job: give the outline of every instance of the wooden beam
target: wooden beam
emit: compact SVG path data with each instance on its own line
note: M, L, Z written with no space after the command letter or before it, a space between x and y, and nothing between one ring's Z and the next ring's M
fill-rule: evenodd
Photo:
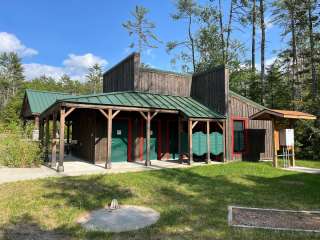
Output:
M191 165L193 161L193 151L192 147L193 149L192 143L193 145L192 140L192 129L193 123L192 125L192 120L188 120L188 141L189 153L189 157L188 164Z
M67 122L66 126L67 124L67 153L69 156L70 150L70 126L71 126L70 122Z
M226 142L227 140L227 120L226 120L222 123L223 127L222 129L223 143L223 157L222 161L225 162L227 161L227 151L228 151Z
M102 109L98 109L102 114L103 115L108 119L108 114L103 110Z
M224 127L223 124L222 124L218 121L216 121L216 122L221 129L223 131L224 131Z
M69 109L65 114L65 118L75 110L75 107L73 107Z
M211 151L210 146L210 121L207 121L206 123L207 139L207 156L206 163L210 163L211 161L210 155Z
M151 127L151 116L150 112L147 112L147 120L146 129L147 127L146 132L147 136L146 137L146 143L147 147L146 152L146 159L145 164L146 166L150 166L151 165L150 158L150 143Z
M64 104L63 102L63 106L68 107L82 108L95 109L106 109L104 110L110 109L123 111L134 112L152 112L157 111L160 113L168 113L177 114L180 112L176 110L161 109L151 108L127 107L121 106L99 105L87 104L83 104L69 103L65 102Z
M192 129L197 125L199 121L195 121L192 125ZM191 119L191 121L192 121L192 120Z
M35 124L34 128L35 130L39 130L40 120L39 116L37 114L35 117L34 124Z
M147 117L143 112L139 111L139 112L144 119L147 120Z
M48 162L49 160L49 141L50 135L49 130L50 132L49 123L49 117L47 117L45 123L46 121L46 125L45 140L45 161Z
M157 110L156 110L151 117L151 120L157 115L159 111Z
M120 112L120 110L118 110L112 114L112 119L116 117Z
M208 121L213 122L222 122L226 119L222 118L220 119L210 118L187 118L193 121L206 122Z
M57 167L56 166L56 120L57 116L56 112L53 112L52 131L52 138L51 145L52 143L51 158L51 162L50 166L53 168Z
M276 146L275 139L275 121L273 117L272 122L272 140L273 156L273 165L276 169L278 166L278 159Z
M111 167L111 160L112 142L112 109L108 109L108 114L107 137L107 158L105 166L105 168L110 169Z
M59 150L59 159L58 168L58 172L63 172L64 170L63 161L64 163L64 152L65 146L64 141L64 137L65 119L65 110L66 109L62 108L60 110L60 133Z

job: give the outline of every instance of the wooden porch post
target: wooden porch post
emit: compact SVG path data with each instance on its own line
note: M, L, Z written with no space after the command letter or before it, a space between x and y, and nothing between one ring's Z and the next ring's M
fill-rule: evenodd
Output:
M39 130L39 128L40 120L38 114L37 116L35 116L34 124L35 124L34 128L35 130Z
M42 119L41 118L40 123L39 137L40 139L39 138L41 146L42 148L44 144L44 120Z
M146 166L150 166L151 165L150 158L150 143L151 127L151 117L150 112L147 112L147 117L146 121L147 119L146 128L147 128L146 131L146 159L145 164Z
M56 140L56 112L53 112L53 118L52 135L52 147L51 158L51 162L50 166L53 168L57 167L56 166L56 143L57 145Z
M206 163L210 163L211 162L210 155L211 151L210 146L210 121L208 121L210 120L206 121L206 125L207 137L207 156Z
M107 159L106 163L105 168L110 169L111 169L111 160L112 142L112 109L108 109L107 122L108 120L107 131Z
M223 123L223 128L222 126L223 135L222 133L223 139L223 157L222 161L225 162L226 162L227 158L227 150L228 152L226 145L226 141L228 137L227 135L226 122L228 120L224 120Z
M67 124L67 154L71 153L70 152L70 121L68 121Z
M277 168L278 166L278 159L276 146L275 139L275 121L273 117L272 122L272 140L273 156L273 166Z
M181 144L181 136L182 128L182 124L180 116L178 118L178 149L179 159L179 163L181 163L182 165L183 161L182 155Z
M46 125L45 140L45 161L48 162L49 160L49 140L50 136L49 129L49 117L47 117L45 121Z
M192 147L193 149L192 142L192 120L188 119L188 141L189 153L189 157L188 164L191 165L193 161L193 152Z
M63 172L64 170L63 162L64 160L64 136L65 118L65 110L66 109L62 108L60 110L60 130L59 153L59 157L58 172Z

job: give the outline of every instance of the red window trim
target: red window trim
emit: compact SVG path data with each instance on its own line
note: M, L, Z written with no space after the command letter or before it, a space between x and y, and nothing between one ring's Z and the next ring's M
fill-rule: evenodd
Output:
M249 119L245 117L240 117L232 116L231 118L231 122L232 140L232 158L234 158L234 156L238 156L244 154L248 152L248 133L247 135L248 131L247 132L248 127ZM234 121L243 121L244 123L244 141L245 145L243 150L239 152L235 152L234 149Z

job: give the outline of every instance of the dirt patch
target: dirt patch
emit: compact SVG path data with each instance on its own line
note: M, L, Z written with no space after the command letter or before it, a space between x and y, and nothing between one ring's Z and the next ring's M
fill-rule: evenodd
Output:
M13 240L45 240L43 239L50 240L60 240L62 239L67 240L72 239L60 232L53 230L44 230L40 228L37 224L33 223L18 223L20 224L13 225L13 224L2 230L0 228L0 240L2 236L4 239ZM2 231L2 235L1 237L1 233Z
M242 226L262 228L271 228L280 229L297 230L320 231L320 212L304 212L280 210L251 209L249 208L239 208L233 207L231 217L229 214L229 223L234 226Z

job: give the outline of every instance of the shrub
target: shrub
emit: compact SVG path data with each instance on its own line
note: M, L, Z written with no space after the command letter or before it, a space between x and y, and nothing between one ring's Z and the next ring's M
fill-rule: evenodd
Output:
M11 167L35 167L40 165L42 160L41 159L42 154L38 142L34 142L25 137L27 130L25 131L17 125L15 126L13 125L9 127L0 127L0 165Z

